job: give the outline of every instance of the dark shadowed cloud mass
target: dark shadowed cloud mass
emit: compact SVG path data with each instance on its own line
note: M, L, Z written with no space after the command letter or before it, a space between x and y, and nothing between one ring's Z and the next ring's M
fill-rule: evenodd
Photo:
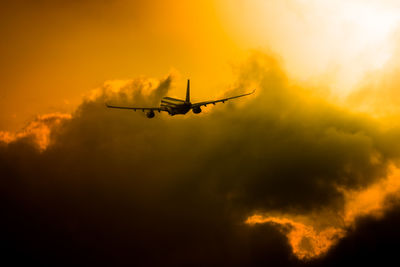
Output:
M304 216L327 210L335 214L343 211L346 199L343 191L362 190L388 177L390 167L397 162L400 155L400 148L395 142L400 136L400 129L384 128L375 120L362 113L354 113L326 102L305 89L291 83L274 57L255 52L250 58L236 69L237 81L230 87L229 94L251 90L254 85L257 89L256 95L231 103L210 108L198 116L191 114L179 118L157 113L155 119L149 120L140 112L106 110L104 102L156 105L172 86L173 74L157 81L143 78L122 82L109 82L85 99L76 111L70 116L55 114L39 118L27 126L21 133L13 135L2 133L0 147L0 171L2 182L0 190L2 217L1 223L2 251L17 263L34 263L56 265L128 264L151 265L256 265L281 266L311 264L300 260L294 253L289 239L290 223L283 230L277 223L247 224L246 220L254 214L277 213ZM346 257L348 242L359 243L358 232L368 232L377 227L385 231L385 218L397 217L398 209L393 209L380 219L373 220L368 217L356 223L328 254L326 259Z

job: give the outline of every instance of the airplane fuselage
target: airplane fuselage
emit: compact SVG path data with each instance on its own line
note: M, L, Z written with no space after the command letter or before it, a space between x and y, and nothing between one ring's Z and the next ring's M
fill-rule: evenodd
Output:
M179 114L185 114L190 111L191 107L192 109L192 104L183 100L169 97L163 97L161 101L161 107L166 109L171 116Z

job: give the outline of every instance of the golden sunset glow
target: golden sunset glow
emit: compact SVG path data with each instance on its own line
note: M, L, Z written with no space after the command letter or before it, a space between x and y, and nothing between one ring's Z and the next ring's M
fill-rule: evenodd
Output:
M371 1L366 2L357 0L345 1L262 1L257 0L253 1L234 1L238 5L231 5L232 1L222 1L220 9L230 33L241 46L262 49L270 49L282 57L289 72L297 79L305 81L316 79L320 82L325 83L333 89L335 94L341 97L345 96L354 89L367 72L381 69L392 56L396 45L395 35L399 22L400 14L395 2Z
M321 266L347 264L349 255L376 257L378 266L380 258L387 258L396 238L400 238L396 224L400 217L400 4L394 0L205 0L201 1L167 0L136 1L126 0L39 1L17 0L2 4L0 11L0 86L0 176L3 180L0 192L4 220L0 224L6 253L23 265L64 263L67 267L81 261L82 265L139 266ZM159 108L164 96L185 99L186 80L190 78L190 101L181 100L189 107L186 115L176 115ZM155 112L155 117L149 120L143 107ZM115 109L112 105L128 107L132 110Z

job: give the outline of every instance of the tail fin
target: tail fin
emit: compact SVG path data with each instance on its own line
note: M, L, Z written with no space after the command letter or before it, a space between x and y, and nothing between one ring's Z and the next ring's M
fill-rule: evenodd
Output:
M186 102L190 102L190 80L188 79L187 85L186 98Z

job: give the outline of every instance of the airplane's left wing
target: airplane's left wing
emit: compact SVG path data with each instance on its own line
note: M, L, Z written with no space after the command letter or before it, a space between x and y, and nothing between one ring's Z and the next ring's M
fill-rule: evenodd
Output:
M212 101L208 101L195 103L192 104L192 107L196 108L197 107L206 106L210 104L214 104L222 102L223 103L229 100L242 97L253 94L256 91L254 90L250 93L248 93L236 96L226 98Z
M144 112L147 111L159 111L157 112L163 111L167 111L164 108L160 107L133 107L121 106L117 106L106 104L107 109L108 108L120 109L135 110L133 111L140 110Z

